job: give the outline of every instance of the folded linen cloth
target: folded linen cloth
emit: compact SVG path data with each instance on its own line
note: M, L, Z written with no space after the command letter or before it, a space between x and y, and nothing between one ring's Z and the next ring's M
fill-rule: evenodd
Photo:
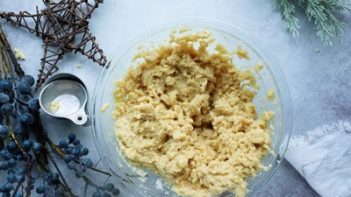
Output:
M332 125L325 125L308 132L303 136L298 136L292 137L289 147L286 154L286 158L306 180L315 191L324 197L351 197L351 126L350 122L344 121L340 121L330 124Z

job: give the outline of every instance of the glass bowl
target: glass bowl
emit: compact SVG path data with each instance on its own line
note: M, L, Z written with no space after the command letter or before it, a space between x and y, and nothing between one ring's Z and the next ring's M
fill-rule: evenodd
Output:
M264 65L263 69L255 74L260 88L254 100L259 115L264 111L271 110L275 112L275 118L270 122L272 143L271 150L262 161L264 165L269 167L268 170L259 172L257 176L253 177L248 180L248 195L251 196L271 178L278 167L284 156L290 136L292 117L290 95L284 76L275 60L254 40L234 26L210 19L200 18L188 18L171 22L169 24L160 26L148 31L144 31L133 39L119 46L111 59L100 75L94 91L91 103L92 125L94 139L99 153L104 163L118 183L120 188L124 190L131 196L177 196L171 189L169 185L165 184L161 178L150 171L137 169L129 165L119 150L117 141L114 131L114 121L112 114L115 107L113 94L115 87L115 81L123 78L128 69L132 64L131 62L134 56L139 50L140 45L150 45L150 43L158 45L164 42L172 31L183 27L187 27L196 32L203 30L207 30L211 32L215 38L217 43L221 43L225 47L230 50L235 50L239 45L249 52L250 60L242 60L233 56L235 65L240 69L254 69L254 64L261 63ZM275 91L276 97L273 102L267 100L267 91L271 89ZM109 107L105 112L101 112L100 108L108 102Z

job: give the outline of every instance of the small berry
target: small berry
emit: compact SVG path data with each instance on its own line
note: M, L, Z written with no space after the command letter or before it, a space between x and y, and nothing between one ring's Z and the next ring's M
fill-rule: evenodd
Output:
M79 139L75 139L73 142L74 145L77 146L80 144L80 140Z
M105 191L103 197L111 197L111 194L110 194L106 192Z
M95 197L103 197L100 191L95 191L92 196Z
M39 194L43 194L45 190L44 186L41 185L36 188L36 192Z
M8 127L4 126L0 126L0 135L4 135L2 136L8 135L9 131Z
M13 185L9 183L8 182L5 186L4 190L8 192L9 192L14 189Z
M112 193L114 196L118 196L120 193L119 189L117 188L115 188Z
M20 175L24 175L26 173L26 169L21 167L17 169L17 173Z
M16 176L13 174L11 174L7 176L7 181L11 183L15 183L17 180Z
M10 91L12 88L12 83L8 80L1 80L0 83L0 91Z
M92 168L93 167L93 163L92 160L88 159L85 161L85 166L88 168Z
M69 154L73 154L73 147L67 147L66 149L66 153Z
M81 154L84 155L88 155L89 153L89 149L85 147L85 148L82 149Z
M11 141L8 142L6 146L8 150L14 150L17 146L15 142L11 140Z
M9 96L8 95L4 93L0 93L0 104L4 104L9 102L10 100Z
M18 192L17 192L15 196L16 197L23 197L23 194Z
M76 171L75 174L75 175L77 178L81 178L83 175L84 174L80 171Z
M22 145L25 150L29 150L32 146L32 141L28 140L23 141L23 144Z
M14 106L12 104L8 103L5 104L4 103L1 107L1 109L0 109L2 114L6 116L10 115L10 113L11 115L14 109Z
M35 80L32 76L28 75L26 75L22 78L22 82L24 82L31 86L33 86L35 82Z
M36 111L40 109L39 100L37 98L33 98L29 100L28 103L28 108L32 110Z
M70 161L67 165L69 169L74 169L76 165L75 163L71 161L71 163Z
M79 147L75 147L73 150L73 154L78 157L81 155L81 148Z
M9 169L7 172L7 174L16 174L16 171L13 169Z
M31 87L28 83L22 82L18 85L18 86L17 88L19 93L24 94L22 95L27 95L31 94Z
M26 125L32 125L34 121L32 114L26 112L22 114L21 113L20 118L21 122L25 124Z
M37 152L40 152L42 148L42 145L40 143L36 142L33 144L33 150Z
M2 161L1 163L0 161L0 170L7 170L8 169L8 165L7 162Z
M71 162L74 158L74 156L70 154L68 154L64 156L64 161L67 163Z
M17 162L16 161L15 159L11 158L8 162L8 166L12 168L13 167L15 167Z
M61 140L59 143L59 147L62 148L66 148L68 146L68 142L65 140Z
M105 185L105 189L110 192L113 192L115 187L114 186L112 183L109 183Z
M69 142L71 143L76 139L76 135L72 133L71 132L68 136Z
M2 197L10 197L11 196L10 192L3 192Z

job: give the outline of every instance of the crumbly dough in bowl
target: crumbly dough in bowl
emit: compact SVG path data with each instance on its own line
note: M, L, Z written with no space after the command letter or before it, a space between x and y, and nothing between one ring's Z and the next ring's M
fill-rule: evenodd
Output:
M115 99L116 107L114 114L115 122L115 132L122 154L134 165L149 168L162 177L172 185L172 189L181 195L198 197L215 195L228 190L235 192L237 197L244 196L247 192L247 179L255 175L264 168L260 163L264 156L268 153L271 141L268 123L274 114L269 111L258 116L253 101L257 87L255 77L248 71L242 71L236 68L232 59L234 53L227 51L223 46L216 44L214 39L208 31L194 33L171 34L168 43L150 50L141 52L135 59L142 60L138 65L130 69L124 78L116 83Z

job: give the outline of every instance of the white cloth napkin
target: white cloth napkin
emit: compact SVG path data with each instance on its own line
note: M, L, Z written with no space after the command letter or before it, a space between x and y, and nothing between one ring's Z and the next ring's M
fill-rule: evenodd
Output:
M314 190L322 196L325 197L351 197L351 126L350 122L344 121L340 121L330 124L332 125L325 125L308 132L303 136L296 136L291 139L288 150L285 157L307 181Z

